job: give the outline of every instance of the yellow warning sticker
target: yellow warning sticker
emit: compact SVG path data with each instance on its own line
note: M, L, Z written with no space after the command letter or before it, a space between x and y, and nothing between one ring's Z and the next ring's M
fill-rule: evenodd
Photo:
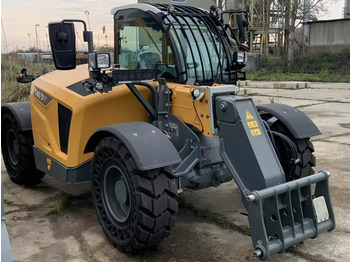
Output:
M250 131L252 136L256 136L261 135L261 130L258 128L254 129L251 129Z
M248 122L247 123L247 124L250 129L255 128L259 127L258 126L257 122L255 121L250 121Z
M47 158L46 160L47 164L47 169L50 170L51 168L51 159Z
M201 125L201 124L200 120L198 116L196 116L193 122L193 124L197 125Z
M253 120L254 118L248 110L246 110L246 120Z

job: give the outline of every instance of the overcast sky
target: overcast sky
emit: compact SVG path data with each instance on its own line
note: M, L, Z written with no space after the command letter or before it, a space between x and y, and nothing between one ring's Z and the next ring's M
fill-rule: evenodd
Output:
M102 47L106 42L106 36L109 45L113 45L113 18L109 11L114 7L137 2L134 0L105 0L101 1L95 0L1 0L1 14L3 27L2 34L2 51L5 51L5 35L7 44L7 51L11 51L14 49L26 49L30 46L35 46L35 24L40 24L37 28L39 43L42 50L47 50L47 26L48 22L59 21L65 18L70 18L83 19L87 22L87 17L85 11L89 11L89 17L91 29L94 33L94 43ZM344 4L344 0L327 0L332 2L329 6L328 13L318 19L335 19L342 18ZM79 36L82 38L82 28L77 27ZM105 26L106 31L103 35L102 27ZM81 42L78 37L77 42Z

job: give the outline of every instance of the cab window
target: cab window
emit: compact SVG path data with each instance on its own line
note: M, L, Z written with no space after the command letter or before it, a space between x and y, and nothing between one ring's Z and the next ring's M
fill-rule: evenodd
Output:
M116 47L116 63L120 64L121 68L131 69L157 69L157 76L161 78L172 79L177 79L177 73L173 54L169 39L168 39L154 19L143 14L143 18L141 14L141 16L116 20L116 39L118 43Z

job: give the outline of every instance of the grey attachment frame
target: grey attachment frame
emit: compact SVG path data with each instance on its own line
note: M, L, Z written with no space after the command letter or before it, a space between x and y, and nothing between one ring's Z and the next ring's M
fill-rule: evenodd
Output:
M259 259L264 260L268 258L271 254L281 252L309 238L316 238L318 234L327 231L332 231L335 227L335 219L329 191L329 173L322 171L314 175L258 191L253 191L254 200L249 203L247 208L251 234L254 249L254 253ZM316 197L324 197L329 215L327 220L320 222L318 221L313 202ZM312 193L312 185L315 184L315 191Z
M220 129L220 154L244 196L243 202L248 212L248 217L255 256L262 260L267 259L271 254L281 252L309 238L316 238L319 233L333 230L335 226L335 220L329 190L328 173L322 171L316 174L290 182L285 182L284 174L256 108L251 98L244 98L228 96L218 96L215 100L217 123ZM328 215L326 218L318 217L314 201L321 198L325 206L322 206ZM253 133L249 122L254 121L254 129L259 129L258 133ZM246 118L249 111L249 119ZM250 164L251 159L255 160Z

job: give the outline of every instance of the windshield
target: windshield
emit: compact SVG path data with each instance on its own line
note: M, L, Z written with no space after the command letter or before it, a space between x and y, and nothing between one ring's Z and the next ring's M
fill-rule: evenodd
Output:
M172 79L177 79L177 73L175 65L174 56L168 39L156 22L151 19L144 19L141 17L134 17L136 18L124 19L116 22L116 33L119 43L117 46L117 50L118 54L116 63L120 64L121 68L132 69L157 69L157 76L161 78Z

